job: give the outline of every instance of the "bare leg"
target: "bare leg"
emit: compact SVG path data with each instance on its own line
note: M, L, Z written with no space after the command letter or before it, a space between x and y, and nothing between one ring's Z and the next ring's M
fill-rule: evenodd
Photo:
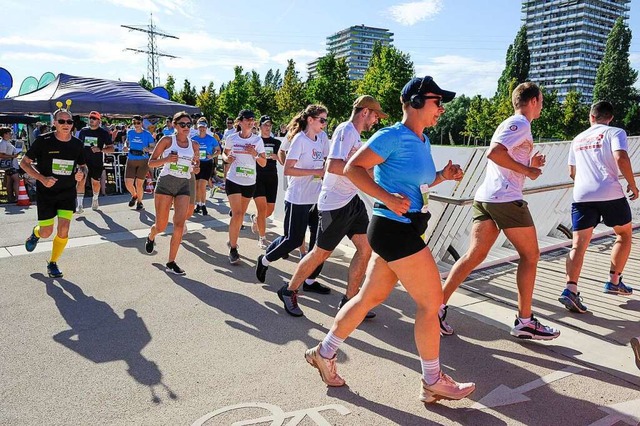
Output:
M367 239L366 234L355 234L351 240L356 247L356 252L352 258L350 263L346 293L346 297L349 299L353 298L358 292L363 281L368 263L371 257L372 250Z
M573 282L577 284L583 264L585 253L589 245L593 232L593 228L582 229L584 230L573 231L573 238L572 247L566 259L566 282Z
M535 226L525 227L503 229L505 235L514 246L520 257L517 272L518 302L519 316L522 318L529 318L532 314L531 307L537 269L537 265L540 255Z
M181 195L174 198L174 206L173 223L174 227L170 242L169 255L168 261L171 262L175 261L182 238L185 221L189 214L189 196L185 195Z
M630 222L629 224L614 227L613 229L616 235L616 240L611 253L611 259L610 270L619 273L623 271L631 251L632 241L632 226Z

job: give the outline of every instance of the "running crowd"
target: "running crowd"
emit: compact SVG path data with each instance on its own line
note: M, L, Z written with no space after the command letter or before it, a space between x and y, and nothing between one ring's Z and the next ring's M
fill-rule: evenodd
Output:
M501 123L493 135L487 154L488 165L485 179L475 195L470 247L455 264L443 285L434 259L423 238L429 222L429 191L446 180L462 180L464 171L450 160L442 170L436 170L425 128L433 127L455 93L440 88L430 76L410 79L400 93L403 120L380 130L363 144L361 135L387 116L373 97L364 95L355 100L350 118L337 126L330 141L325 131L329 111L322 105L310 105L289 122L284 143L272 136L272 119L266 115L259 118L259 134L254 133L256 118L251 110L241 110L223 135L223 146L208 132L209 124L203 117L194 122L187 112L177 112L171 119L171 128L158 141L142 127L142 116L133 117L134 128L127 133L126 186L132 197L128 206L142 208L142 183L150 168L161 168L154 195L156 218L145 242L146 253L153 254L157 235L166 229L173 205L173 228L166 267L167 273L186 274L175 262L187 219L193 212L207 213L204 201L215 158L220 155L225 165L225 185L231 216L228 232L229 262L239 263L238 238L249 203L254 198L258 214L251 218L260 248L266 250L255 263L256 279L265 283L270 265L304 245L306 228L310 231L309 252L299 263L291 279L276 292L288 315L304 316L297 299L298 290L327 294L331 290L316 281L324 263L346 235L357 248L348 270L347 287L331 329L317 346L306 351L305 357L328 386L343 386L346 382L337 372L336 355L339 347L364 319L375 317L373 309L387 298L399 280L416 304L415 339L422 366L420 400L462 399L475 391L475 383L456 381L442 371L439 357L441 337L455 332L447 320L447 302L462 282L484 260L501 231L520 254L517 274L518 310L510 335L525 339L550 340L559 337L560 331L542 324L532 313L532 299L539 254L535 226L523 195L524 181L538 179L545 164L545 156L534 151L531 125L543 109L543 96L537 85L528 81L516 87L512 95L514 114ZM604 292L629 296L633 290L622 281L622 274L632 246L631 209L617 175L622 174L632 201L639 196L627 150L626 132L608 125L613 118L613 105L603 100L592 105L589 116L591 126L573 140L568 161L571 178L575 180L572 209L573 244L566 262L566 287L557 299L571 312L587 312L577 287L583 260L595 226L602 220L617 235ZM99 131L100 113L91 112L89 127L72 136L73 118L68 108L54 111L55 131L38 136L22 160L21 167L37 181L38 223L24 245L32 252L40 239L53 235L55 217L59 219L47 268L50 278L63 277L57 263L67 243L70 221L75 209L81 209L84 180L89 176L95 189L102 153L114 149L110 139ZM266 220L274 211L278 187L277 163L283 165L286 179L284 234L269 243L266 239ZM358 193L358 189L375 199L371 219ZM640 346L637 337L631 342L640 368Z

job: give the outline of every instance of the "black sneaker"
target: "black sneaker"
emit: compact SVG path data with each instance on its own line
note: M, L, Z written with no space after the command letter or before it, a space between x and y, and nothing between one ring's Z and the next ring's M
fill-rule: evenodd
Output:
M281 257L284 261L285 260L289 258L289 254L288 253L284 255Z
M302 310L299 307L297 301L297 291L291 291L287 289L287 285L285 283L277 292L279 299L283 302L285 311L290 315L296 317L300 317L304 315Z
M238 247L234 248L233 247L231 248L230 249L229 256L229 260L231 264L236 264L239 262L240 258L237 248Z
M60 270L56 262L48 262L47 264L47 268L48 276L51 278L62 278L63 274Z
M350 299L345 295L344 295L338 305L338 310L340 310ZM370 311L366 313L365 319L370 319L375 318L377 314L373 311Z
M202 205L201 207L201 211L203 216L207 216L208 215L208 211L205 205Z
M136 206L136 210L138 210L138 211L143 209L144 208L143 203L139 201Z
M187 273L177 265L175 261L173 261L171 262L166 263L166 272L169 272L178 275L184 275Z
M268 267L263 265L262 260L265 256L264 255L260 255L257 260L256 267L256 278L262 283L264 283L266 278L266 274Z
M195 207L194 214L200 213L201 211L201 207L202 206L198 205Z
M307 284L306 281L303 285L303 290L306 292L312 292L320 294L328 294L332 291L331 290L330 288L323 285L322 285L316 281L315 281L311 284Z
M146 239L145 248L146 253L150 254L152 253L154 249L155 242L154 240L150 240L148 236Z
M128 206L131 207L133 207L136 202L137 198L137 197L132 196L129 202L128 201Z

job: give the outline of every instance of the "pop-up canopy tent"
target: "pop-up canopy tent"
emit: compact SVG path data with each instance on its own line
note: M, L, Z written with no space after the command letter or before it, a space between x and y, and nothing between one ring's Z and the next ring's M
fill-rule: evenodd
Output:
M190 114L200 113L199 108L167 100L150 92L134 82L126 82L80 77L60 73L56 79L46 86L33 92L11 98L0 100L0 113L43 114L51 113L57 109L56 103L59 101L63 103L69 98L72 102L70 109L73 114L88 114L94 110L109 116L154 115L170 116L180 111L185 111Z

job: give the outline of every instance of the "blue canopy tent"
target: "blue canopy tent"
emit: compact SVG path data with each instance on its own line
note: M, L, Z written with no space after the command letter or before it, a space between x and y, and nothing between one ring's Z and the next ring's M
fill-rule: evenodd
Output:
M61 73L47 86L27 94L0 100L0 113L23 114L49 114L57 109L56 103L60 101L64 103L67 99L71 99L71 112L75 115L89 114L93 110L98 111L102 114L113 117L138 115L147 116L152 115L169 116L181 111L185 111L190 114L201 113L198 107L182 104L165 99L150 92L135 82L127 82L80 77Z

